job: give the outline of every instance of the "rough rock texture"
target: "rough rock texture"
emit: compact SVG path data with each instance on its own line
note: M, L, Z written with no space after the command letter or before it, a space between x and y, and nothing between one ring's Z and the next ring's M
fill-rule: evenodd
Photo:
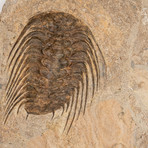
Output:
M121 0L89 0L85 1L69 0L7 0L7 1L0 16L0 94L0 148L19 148L23 147L32 148L88 148L147 148L148 146L148 41L148 0L129 0L125 1ZM60 116L60 111L58 111L54 120L50 121L51 115L49 114L42 116L29 116L28 120L25 119L26 115L25 111L22 109L18 116L14 111L6 125L2 125L2 117L4 108L4 91L7 80L7 73L5 72L7 56L18 36L30 17L38 13L46 11L61 11L69 13L82 20L92 31L102 51L106 61L107 67L107 79L105 82L105 87L100 88L100 91L95 95L93 103L88 105L86 114L81 116L73 125L68 135L62 134L66 116Z

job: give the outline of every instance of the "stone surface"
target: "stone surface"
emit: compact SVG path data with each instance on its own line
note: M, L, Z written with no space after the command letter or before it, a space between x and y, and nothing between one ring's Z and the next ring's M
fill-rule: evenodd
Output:
M98 105L88 108L87 114L82 118L76 122L70 135L65 138L58 136L57 135L54 131L49 130L39 137L33 138L27 143L27 147L31 148L36 147L41 147L43 144L45 148L46 143L49 147L68 147L72 148L79 147L83 147L87 148L92 147L98 148L99 147L105 148L124 147L133 147L134 141L132 140L134 140L132 136L134 128L135 128L135 124L132 118L129 110L123 110L119 102L114 99L110 99L108 100L100 102ZM55 138L56 136L56 140L55 142ZM60 145L63 144L63 146Z
M93 148L148 148L148 41L148 0L129 0L125 1L119 0L89 0L85 1L69 0L7 0L7 1L0 16L0 94L0 148L14 148L18 147L37 148ZM69 13L82 20L92 31L102 51L106 61L107 67L107 79L104 83L106 87L102 87L95 97L93 103L88 105L86 114L81 116L73 125L68 135L62 133L64 124L65 124L66 115L62 116L57 112L56 117L51 121L51 115L39 116L31 116L26 120L26 114L23 108L17 116L15 110L10 117L9 122L5 125L2 124L2 118L4 107L4 90L7 82L6 63L7 56L18 36L30 17L38 13L47 11L61 11Z

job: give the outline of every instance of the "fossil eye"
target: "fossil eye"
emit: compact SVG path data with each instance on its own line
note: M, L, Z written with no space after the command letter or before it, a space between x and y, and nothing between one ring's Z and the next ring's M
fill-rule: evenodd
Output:
M30 18L28 23L24 28L10 51L8 58L8 71L9 77L6 89L6 105L4 122L6 122L10 114L16 105L19 105L19 109L24 103L24 108L28 114L33 114L38 115L52 113L61 108L68 113L68 114L64 130L68 125L68 133L75 118L79 118L80 112L85 113L86 106L89 98L93 98L99 87L99 81L102 73L105 73L106 65L101 51L90 29L79 20L70 14L59 12L51 12L49 13L42 13Z

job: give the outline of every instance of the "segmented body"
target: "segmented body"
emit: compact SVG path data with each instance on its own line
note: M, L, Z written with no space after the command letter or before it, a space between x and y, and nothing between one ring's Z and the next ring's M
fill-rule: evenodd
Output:
M71 115L71 120L69 124L69 130L76 116L79 117L81 111L85 112L87 102L88 98L88 93L89 85L92 87L91 92L91 97L93 97L98 88L100 77L100 71L104 71L102 72L105 73L105 62L102 54L89 28L80 21L73 16L69 14L61 12L52 12L48 13L43 13L35 16L30 19L28 23L24 28L10 52L8 59L8 65L9 77L6 89L6 100L5 123L9 115L16 105L19 104L18 110L23 104L25 109L28 114L34 114L38 115L50 113L54 113L57 109L63 108L63 113L64 110L69 111L65 127L65 129L67 125ZM90 84L90 78L93 83ZM100 66L100 62L104 66Z

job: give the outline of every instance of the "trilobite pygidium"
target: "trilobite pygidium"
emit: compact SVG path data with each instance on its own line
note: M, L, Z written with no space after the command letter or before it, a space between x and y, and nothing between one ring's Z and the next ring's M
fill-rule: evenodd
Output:
M90 98L92 98L98 89L101 71L105 72L104 68L105 66L105 62L102 54L89 28L73 16L69 14L61 12L56 13L54 12L49 13L42 13L31 18L28 23L24 28L18 38L10 52L8 59L8 65L9 77L6 89L6 100L5 117L4 122L6 122L9 115L16 105L18 105L18 110L23 105L27 113L37 115L52 113L61 108L63 108L63 112L68 112L67 120L65 126L69 125L68 132L74 120L80 116L80 112L85 112L88 96L91 92Z

